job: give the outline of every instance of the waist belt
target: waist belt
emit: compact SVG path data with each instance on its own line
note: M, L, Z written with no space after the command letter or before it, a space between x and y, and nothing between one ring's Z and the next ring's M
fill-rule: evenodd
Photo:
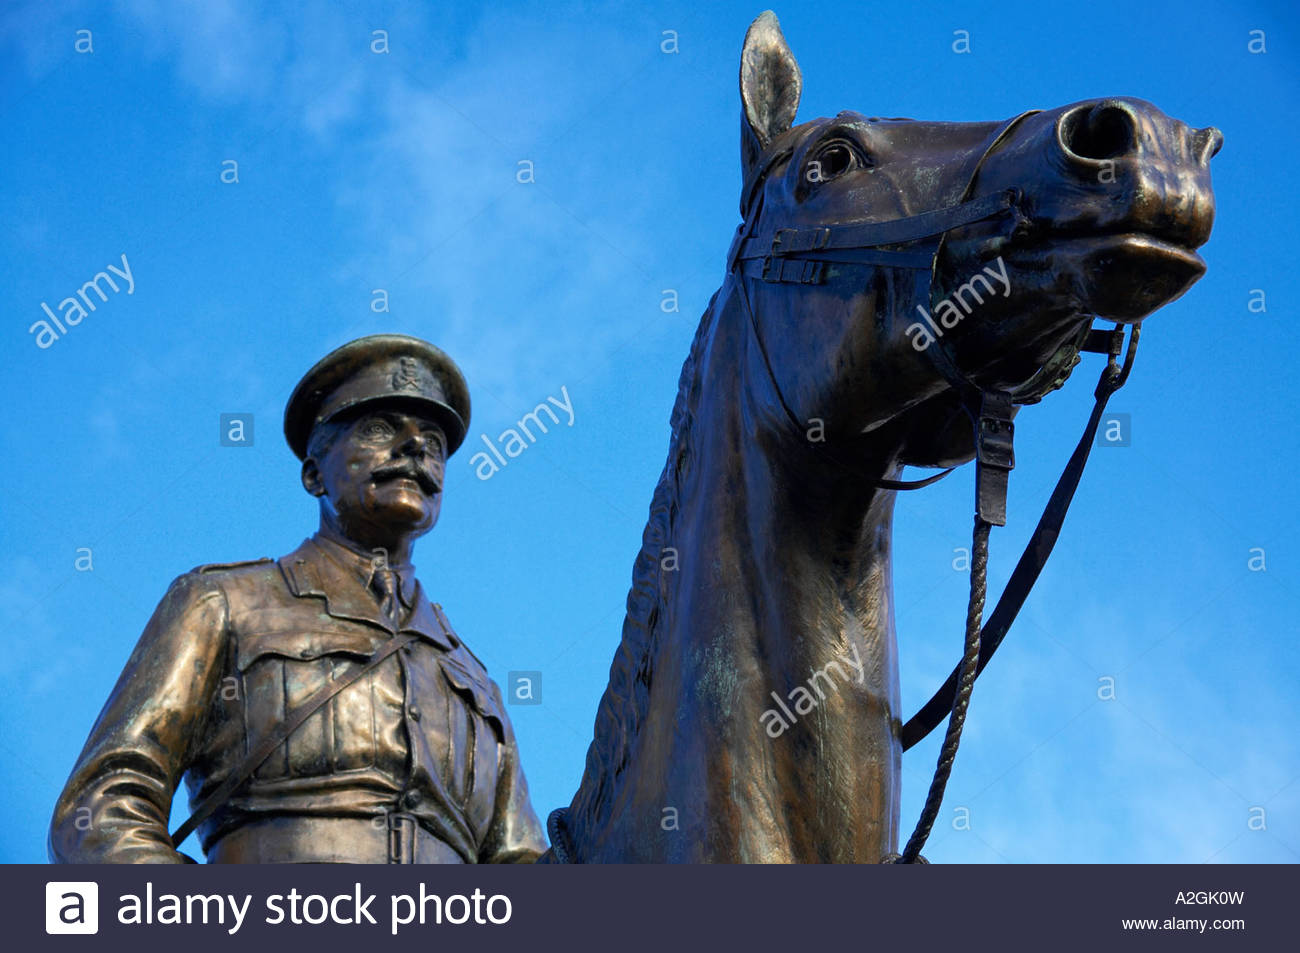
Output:
M405 812L370 817L275 816L249 822L223 836L206 851L209 863L270 864L279 863L450 864L464 863L464 858L455 850L422 827L414 815Z

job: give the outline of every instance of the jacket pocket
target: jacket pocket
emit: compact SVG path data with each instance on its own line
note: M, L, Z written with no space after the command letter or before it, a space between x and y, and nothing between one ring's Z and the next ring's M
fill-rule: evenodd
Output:
M286 720L320 689L349 675L365 663L381 640L366 633L341 630L302 630L291 632L259 632L240 638L237 661L245 691L245 738L248 751L279 730ZM315 776L370 767L376 763L375 715L371 674L336 695L304 722L254 773L257 780Z
M455 654L445 654L439 660L446 680L458 693L469 701L480 716L490 723L496 733L498 742L504 742L506 716L495 693L487 679L474 672L456 658Z

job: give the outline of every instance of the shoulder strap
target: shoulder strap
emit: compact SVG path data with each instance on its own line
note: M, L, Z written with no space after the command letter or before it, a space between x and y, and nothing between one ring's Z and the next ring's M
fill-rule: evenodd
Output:
M325 684L289 715L276 731L250 752L229 775L193 812L190 816L171 836L173 847L177 848L193 831L227 801L242 784L305 722L335 696L377 668L380 664L402 648L420 637L416 632L393 636L372 655L364 666L341 679Z
M454 647L461 643L454 632L449 622L441 605L435 602L429 602L436 620L447 638L449 643Z
M453 630L441 605L437 603L431 603L436 617L453 647L462 650L472 658L482 671L484 678L490 680L490 676L486 665Z

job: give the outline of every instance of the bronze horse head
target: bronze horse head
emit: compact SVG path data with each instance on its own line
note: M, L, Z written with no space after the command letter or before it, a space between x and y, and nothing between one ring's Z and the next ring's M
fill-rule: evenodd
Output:
M1206 268L1194 250L1209 238L1214 210L1208 164L1222 142L1217 129L1195 130L1139 100L1113 97L1037 112L1002 123L952 123L870 118L851 111L794 126L802 77L774 16L766 12L749 27L741 63L743 218L724 281L702 318L681 376L669 452L636 562L622 639L597 716L584 779L562 821L566 852L576 861L878 862L898 848L901 727L891 574L892 513L904 465L949 466L973 459L976 439L962 396L936 354L963 380L1032 401L1065 380L1094 315L1131 325L1184 292ZM836 237L852 233L873 238L836 249Z

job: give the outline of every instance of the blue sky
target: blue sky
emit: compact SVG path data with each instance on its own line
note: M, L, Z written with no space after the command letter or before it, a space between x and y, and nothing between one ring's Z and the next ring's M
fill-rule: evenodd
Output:
M549 396L569 395L575 414L484 482L464 451L451 460L442 523L415 551L422 581L491 672L542 671L542 705L511 709L539 814L569 802L619 633L632 562L665 452L677 376L700 313L721 281L739 190L737 67L742 38L760 4L126 3L16 3L0 12L2 344L0 446L9 464L0 534L0 616L9 641L0 661L0 861L41 861L51 806L122 664L170 579L200 563L283 555L314 529L317 515L279 430L284 401L301 374L331 347L368 332L411 332L441 345L465 368L475 402L470 441L495 435ZM1097 449L1051 564L997 659L977 685L965 740L927 856L936 861L1295 862L1300 859L1300 646L1294 366L1297 65L1297 19L1291 4L819 3L776 8L805 77L800 121L845 109L929 119L990 120L1103 95L1135 95L1194 125L1218 125L1227 143L1212 165L1219 210L1204 280L1148 323L1135 375L1111 408L1132 415L1132 446ZM967 576L951 569L954 548L967 544L970 470L897 503L895 579L904 707L909 715L944 677L959 653ZM1009 527L993 534L992 584L1004 582L1086 418L1095 366L1088 364L1061 394L1021 414ZM126 254L134 281L44 350L27 330L43 312ZM937 749L934 737L904 758L904 828L917 816ZM252 447L218 446L221 413L254 414ZM955 30L969 30L971 53L952 52ZM377 29L388 31L389 54L369 50ZM76 52L77 30L91 30L93 52ZM661 310L665 288L677 292L680 312ZM665 30L677 31L679 53L661 51ZM1266 53L1250 53L1251 30L1263 30ZM376 288L387 292L388 313L372 311ZM1249 571L1254 548L1263 549L1266 571ZM80 548L91 549L92 570L75 568ZM1097 697L1104 678L1115 679L1115 699Z

